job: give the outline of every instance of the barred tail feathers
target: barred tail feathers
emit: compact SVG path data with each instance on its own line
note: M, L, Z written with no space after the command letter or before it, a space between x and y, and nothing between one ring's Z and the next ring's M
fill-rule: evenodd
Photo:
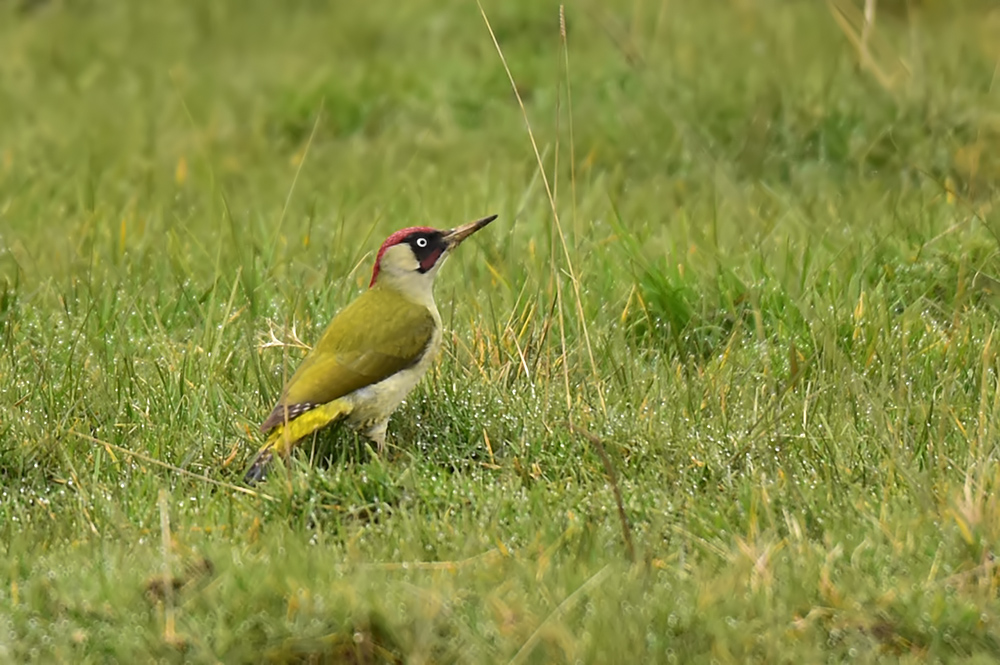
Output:
M252 485L266 477L267 470L275 454L287 458L296 444L305 437L348 416L352 410L351 405L344 400L338 399L303 412L292 420L280 423L272 428L265 443L257 454L244 478L245 483Z

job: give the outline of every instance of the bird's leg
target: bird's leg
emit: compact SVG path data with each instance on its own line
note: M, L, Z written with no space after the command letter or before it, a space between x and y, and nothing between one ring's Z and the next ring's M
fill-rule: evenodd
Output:
M364 436L376 445L376 456L380 456L384 453L385 447L388 418L384 418L364 431Z

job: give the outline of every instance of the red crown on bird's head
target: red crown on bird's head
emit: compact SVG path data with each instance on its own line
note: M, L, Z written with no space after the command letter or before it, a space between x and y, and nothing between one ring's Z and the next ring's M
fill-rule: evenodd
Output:
M376 282L380 269L382 258L387 249L402 242L413 233L425 233L438 231L431 227L416 226L402 229L395 232L388 237L383 243L378 251L372 271L372 275L369 287L372 287Z

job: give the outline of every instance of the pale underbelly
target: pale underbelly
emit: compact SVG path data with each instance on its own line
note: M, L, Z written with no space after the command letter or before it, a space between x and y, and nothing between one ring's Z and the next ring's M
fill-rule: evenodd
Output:
M390 416L400 405L428 371L437 356L440 346L440 338L432 342L431 346L418 363L376 384L359 389L344 398L351 403L351 411L345 422L346 426L365 434L377 434L377 430L384 432L386 422Z

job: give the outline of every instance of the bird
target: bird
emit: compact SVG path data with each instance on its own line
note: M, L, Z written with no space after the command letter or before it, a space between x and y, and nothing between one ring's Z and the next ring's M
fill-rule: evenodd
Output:
M338 421L375 443L379 453L384 449L389 418L430 368L441 349L443 324L433 297L433 283L444 261L464 240L496 219L498 215L491 215L446 231L424 226L406 227L388 236L377 252L368 289L336 314L321 337L284 386L277 403L259 429L268 436L245 474L244 481L251 486L265 479L275 454L287 458L299 440Z

